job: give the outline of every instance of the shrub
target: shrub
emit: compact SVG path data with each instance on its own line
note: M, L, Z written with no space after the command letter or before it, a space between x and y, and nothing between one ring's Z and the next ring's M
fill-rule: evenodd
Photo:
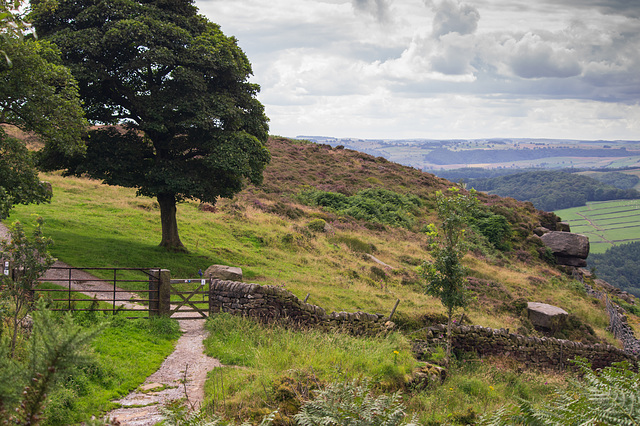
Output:
M329 242L336 244L344 244L350 249L355 252L364 253L370 254L375 252L376 248L373 244L367 243L363 241L356 237L344 236L336 236L329 239Z
M314 219L307 224L307 226L311 231L318 232L324 232L326 225L326 221L322 219Z
M372 222L382 223L409 228L415 223L414 215L418 215L423 204L418 196L401 194L381 188L364 189L351 197L340 193L323 191L312 189L307 189L298 194L298 199L304 204L322 207L336 213L350 216L356 219Z

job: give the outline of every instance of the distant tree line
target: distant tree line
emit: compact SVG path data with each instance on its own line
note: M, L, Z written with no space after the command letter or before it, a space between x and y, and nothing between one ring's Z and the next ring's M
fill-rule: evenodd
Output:
M594 268L597 276L614 286L640 297L640 263L637 261L640 257L640 242L634 242L612 247L602 254L590 254L588 260L589 267Z
M511 197L521 201L531 201L535 207L542 210L551 211L585 205L588 201L602 201L618 199L631 199L640 198L640 193L633 189L619 189L601 182L590 177L559 171L533 171L494 178L473 180L470 185L479 191L487 192L505 197Z
M540 168L490 168L468 167L446 170L423 170L455 183L462 181L466 183L473 183L475 179L486 179L522 173L540 171ZM613 186L619 189L630 189L635 187L640 181L639 176L623 173L621 171L633 169L631 168L622 168L604 172L600 169L574 168L566 168L555 170L569 173L575 173L591 171L596 172L588 176L605 184Z
M424 160L430 163L440 165L469 163L467 164L486 163L499 163L557 157L626 157L632 154L624 148L604 148L590 149L558 147L542 147L540 148L533 148L494 150L482 149L454 151L444 148L435 149L429 153L424 155Z
M640 179L638 176L617 172L607 172L605 173L597 173L592 175L593 178L605 184L613 186L619 189L630 189L637 185L640 181Z

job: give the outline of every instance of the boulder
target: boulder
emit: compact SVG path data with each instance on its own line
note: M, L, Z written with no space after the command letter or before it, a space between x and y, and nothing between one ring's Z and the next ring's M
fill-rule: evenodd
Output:
M564 256L556 255L556 261L558 265L573 266L571 267L583 268L587 266L587 260L579 257L568 257Z
M208 279L217 279L231 281L243 281L243 273L241 268L237 267L232 267L224 265L211 265L204 273L204 277Z
M545 245L552 251L554 255L566 258L575 257L582 259L587 259L589 252L589 238L583 235L568 232L552 231L545 234L540 237Z
M540 226L538 227L537 227L533 230L534 234L540 237L541 236L551 231L547 228Z
M529 319L534 326L550 330L556 330L561 329L566 322L569 314L564 310L558 307L547 304L536 302L528 302L527 306Z
M556 230L558 231L567 232L571 232L570 224L566 222L558 222L556 225Z

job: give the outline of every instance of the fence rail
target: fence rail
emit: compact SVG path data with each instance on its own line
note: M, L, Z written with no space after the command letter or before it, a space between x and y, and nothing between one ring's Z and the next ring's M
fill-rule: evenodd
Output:
M49 283L65 287L52 289L39 287L35 289L33 293L50 294L53 302L65 302L67 307L57 307L52 310L77 311L98 311L115 313L124 311L133 312L147 311L149 316L160 315L157 304L152 306L159 298L159 285L154 285L157 279L152 270L145 268L112 268L100 267L80 268L61 266L55 266L50 268L44 276L39 279L40 284ZM90 303L94 301L110 303L110 308L99 308L92 306L87 308L75 306L77 303L86 302ZM122 290L119 286L120 284L144 283L144 290ZM98 278L89 274L94 271L113 271L112 278ZM123 273L141 273L144 278L138 279L133 279L129 277L122 277ZM80 298L73 293L82 293L93 297L93 299ZM62 294L67 294L63 299ZM19 274L19 270L13 273Z

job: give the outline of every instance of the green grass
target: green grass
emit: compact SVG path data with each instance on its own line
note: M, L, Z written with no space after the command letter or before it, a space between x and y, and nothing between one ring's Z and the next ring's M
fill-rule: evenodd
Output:
M166 319L138 320L126 319L122 313L114 316L80 312L75 314L77 321L89 327L96 321L106 321L106 327L92 343L91 347L95 355L88 364L77 368L60 381L51 394L45 410L46 425L76 424L90 419L92 415L98 416L107 411L117 407L112 400L125 396L141 384L150 375L157 370L166 357L172 352L179 333L176 321Z
M310 391L325 383L353 378L369 378L379 391L392 391L403 387L417 363L412 355L409 340L396 332L386 337L374 338L358 338L338 332L327 333L314 330L299 332L273 325L265 327L249 319L220 314L212 318L206 323L211 335L205 340L206 354L217 358L228 367L210 372L207 384L208 405L221 413L237 413L238 418L256 417L277 408L284 417L295 414L303 396L310 396Z
M555 211L554 213L570 224L572 232L578 233L588 236L591 244L591 253L603 253L611 246L640 240L640 200L615 200L602 202L590 202L585 206Z
M219 414L238 419L257 418L277 409L283 418L294 414L302 399L313 394L313 390L330 383L367 378L376 392L403 391L405 404L410 412L415 413L423 424L449 424L469 413L480 414L521 398L537 401L552 391L550 384L559 384L563 377L559 375L517 371L516 366L499 359L484 361L472 358L459 360L449 371L448 376L442 385L434 383L419 391L410 387L411 372L418 364L413 357L407 339L396 333L377 338L356 338L340 333L323 333L315 331L293 331L274 326L263 327L248 319L221 314L209 320L207 327L211 333L205 342L206 353L220 359L227 367L211 371L206 386L209 408Z
M95 311L86 311L69 314L53 313L54 320L60 320L65 315L71 315L75 324L80 326L81 330L97 334L89 344L89 351L85 350L79 361L59 375L47 391L47 399L44 406L42 425L66 425L77 424L89 420L93 416L99 417L107 411L118 407L112 401L126 395L140 385L151 374L156 371L167 356L173 351L175 343L180 334L177 322L166 318L140 319L127 319L124 313L113 315ZM16 350L16 369L14 389L21 392L31 378L27 374L32 359L31 352L34 347L41 353L43 349L31 345L31 335L21 333ZM8 346L8 340L4 335L0 343ZM4 384L5 389L12 385ZM82 295L73 295L78 299Z

